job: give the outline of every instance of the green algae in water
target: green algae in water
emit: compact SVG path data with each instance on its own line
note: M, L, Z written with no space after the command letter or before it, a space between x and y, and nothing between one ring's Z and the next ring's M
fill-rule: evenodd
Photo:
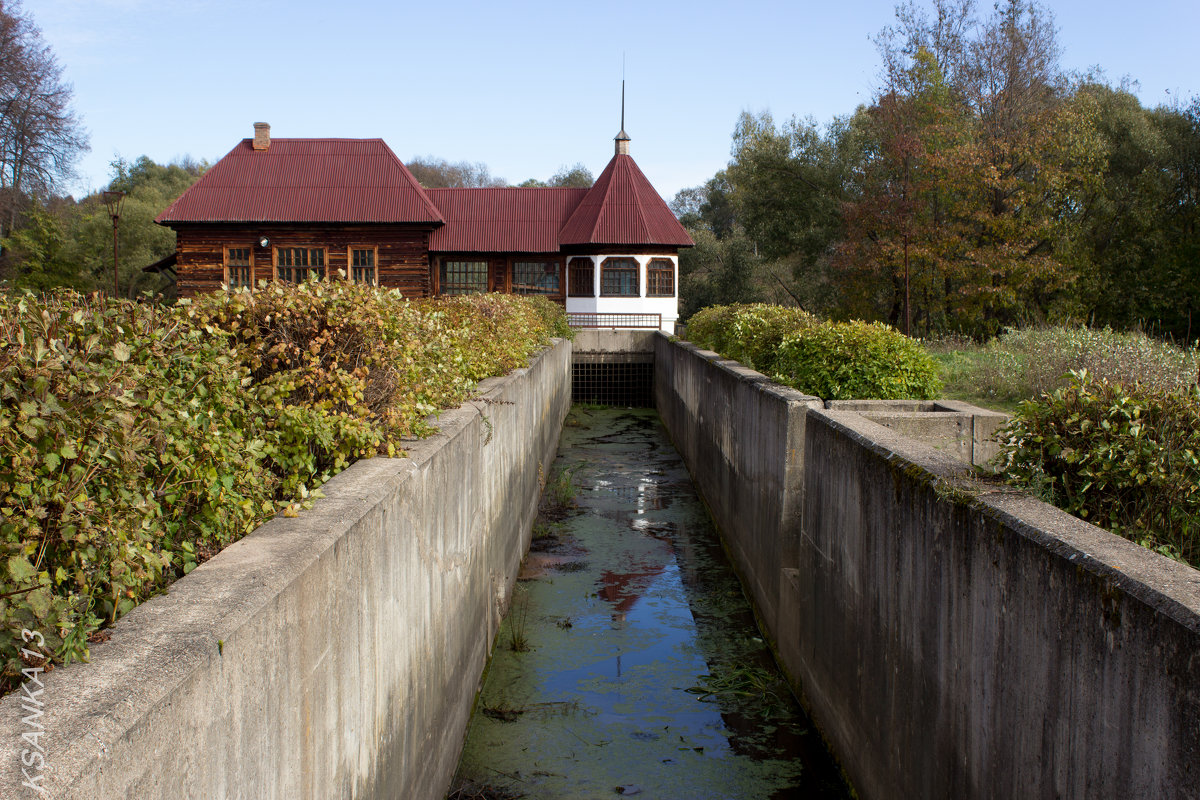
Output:
M553 497L551 520L541 520L539 546L528 555L522 574L519 630L524 650L509 646L514 621L507 620L493 653L454 783L464 797L484 797L489 786L499 796L557 799L612 797L627 794L659 799L849 797L819 737L792 698L756 628L753 615L684 468L653 411L576 408L563 432L553 474L570 474L574 505L566 515Z

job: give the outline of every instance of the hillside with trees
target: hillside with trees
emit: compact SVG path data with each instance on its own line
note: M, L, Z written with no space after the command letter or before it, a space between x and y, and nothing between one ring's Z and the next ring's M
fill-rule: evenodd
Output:
M84 292L112 286L112 223L98 191L76 201L62 191L72 179L77 158L88 149L88 136L72 106L73 88L62 79L62 68L31 17L19 4L0 1L0 281L0 285L41 291L56 287L70 287ZM131 163L120 158L112 163L112 181L104 188L127 192L120 220L121 268L119 277L122 295L132 297L169 288L169 280L142 272L141 268L174 251L174 233L153 223L153 219L200 176L208 165L188 159L162 166L144 156Z
M910 1L875 38L880 60L879 83L869 103L827 122L744 112L735 124L729 164L703 184L678 193L671 204L697 243L681 256L680 299L683 319L705 306L741 302L779 302L838 319L878 320L921 336L952 332L983 339L1019 324L1068 321L1131 328L1190 342L1199 336L1200 99L1146 108L1128 84L1112 84L1100 71L1070 75L1062 66L1053 16L1034 0L1005 0L988 14L969 0L933 0L928 9ZM29 14L16 2L0 0L0 285L41 290L60 285L87 291L110 285L111 223L97 193L77 200L64 192L89 141L59 64ZM121 294L170 291L169 280L140 270L173 250L173 234L151 220L208 167L190 159L163 165L145 158L115 161L109 187L129 192L121 222ZM422 156L406 163L425 187L510 186L481 163ZM594 176L578 163L518 186L589 186Z
M51 197L46 203L30 203L14 233L4 240L4 278L13 287L42 291L61 286L83 291L112 288L112 223L99 191L76 201L71 198ZM143 272L141 268L175 252L175 232L154 223L154 218L203 174L209 164L188 159L161 166L144 155L133 163L120 159L112 163L113 177L106 188L126 192L119 225L120 245L120 267L119 284L122 296L133 298L146 292L157 293L173 289L169 280L157 274Z
M1189 341L1197 335L1197 222L1200 217L1200 101L1146 109L1127 85L1112 86L1098 73L1071 76L1062 69L1052 16L1030 0L1007 0L982 20L971 1L935 0L931 15L912 3L897 9L896 21L875 38L882 61L881 83L870 104L825 124L793 117L778 124L769 113L743 113L734 130L731 161L704 185L679 192L672 205L698 243L681 261L682 316L714 303L774 300L838 318L880 319L919 336L954 331L984 337L1019 323L1071 320L1145 329Z
M487 165L480 162L453 162L433 156L417 156L404 163L423 188L498 188L511 186L506 180L492 175ZM516 188L543 188L552 187L589 188L595 181L590 171L581 162L571 166L563 166L546 181L535 178L530 178L518 184Z

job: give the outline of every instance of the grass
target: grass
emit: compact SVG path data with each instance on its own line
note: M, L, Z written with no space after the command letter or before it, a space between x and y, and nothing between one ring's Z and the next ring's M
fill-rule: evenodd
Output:
M533 524L531 536L530 552L546 552L551 550L561 543L561 537L559 529L555 524L547 522L539 518Z
M572 483L573 472L581 465L569 468L563 468L549 483L546 490L548 498L553 505L563 508L575 506L576 490Z
M1198 566L1200 519L1191 498L1196 495L1196 387L1200 374L1200 353L1134 332L1059 326L1012 330L982 345L960 337L945 337L925 343L941 366L946 396L1014 415L1005 433L1002 471L1009 481L1065 510L1171 558Z
M1136 382L1153 390L1176 391L1195 383L1200 369L1200 358L1195 348L1182 348L1135 332L1056 326L1009 331L982 345L963 337L947 336L925 342L926 347L941 366L945 396L1008 413L1014 412L1020 401L1039 397L1066 385L1071 371L1085 370L1102 382L1130 385Z
M530 604L530 599L527 593L523 588L518 586L515 590L510 608L505 620L508 626L509 646L513 652L527 652L531 649L526 633Z
M542 498L539 516L542 521L552 522L561 520L569 516L577 510L576 496L577 491L572 481L574 472L580 468L583 464L577 464L570 467L564 467L551 477L546 483Z
M724 698L748 703L764 716L772 716L783 711L787 705L785 700L786 692L777 676L770 671L757 666L746 664L736 664L713 674L699 675L699 685L684 689L689 693L695 695L701 700Z

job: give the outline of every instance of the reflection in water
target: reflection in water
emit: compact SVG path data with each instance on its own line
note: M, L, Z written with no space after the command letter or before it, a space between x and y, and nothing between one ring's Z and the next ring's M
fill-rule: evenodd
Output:
M653 411L574 408L564 427L556 469L572 464L577 507L558 522L540 522L509 617L497 641L460 764L457 783L475 793L486 784L513 798L599 798L631 793L661 799L847 797L827 752L782 682L687 473Z

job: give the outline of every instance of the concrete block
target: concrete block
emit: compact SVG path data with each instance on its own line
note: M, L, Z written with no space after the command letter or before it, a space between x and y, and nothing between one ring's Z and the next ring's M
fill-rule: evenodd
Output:
M964 467L945 455L848 411L812 411L806 429L806 495L802 545L791 601L778 636L807 702L862 797L1197 797L1196 769L1200 768L1200 572L1167 559L1015 491L972 482Z
M574 353L603 353L618 354L653 353L656 337L663 334L656 330L630 329L600 329L582 328L576 330L576 336L572 344Z

